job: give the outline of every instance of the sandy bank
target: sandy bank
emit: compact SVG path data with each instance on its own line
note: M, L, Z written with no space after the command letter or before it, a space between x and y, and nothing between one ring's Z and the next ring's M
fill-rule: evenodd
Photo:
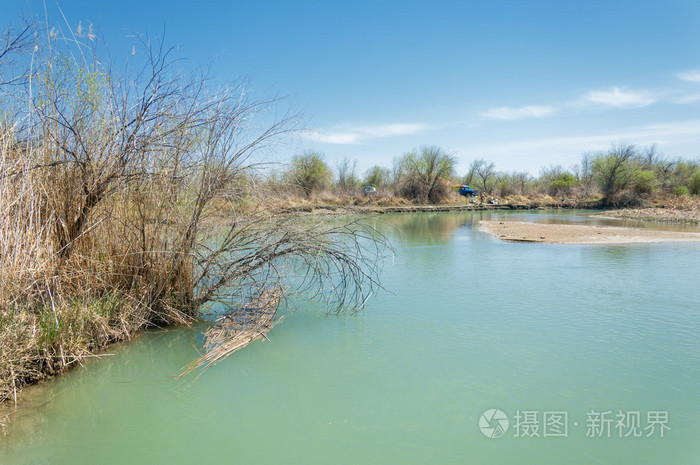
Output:
M551 224L501 220L484 220L479 222L479 229L504 241L515 242L564 243L593 244L611 244L688 241L700 241L700 233L665 231L584 225Z
M697 224L700 223L700 209L689 209L657 208L645 208L641 209L624 209L607 211L594 215L603 218L616 218L673 223Z

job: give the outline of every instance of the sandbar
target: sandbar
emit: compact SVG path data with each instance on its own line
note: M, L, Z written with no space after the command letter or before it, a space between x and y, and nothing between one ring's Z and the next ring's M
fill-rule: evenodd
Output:
M479 230L492 235L503 241L514 242L545 243L603 244L645 243L658 242L700 241L700 232L685 232L603 226L539 223L505 220L481 220L479 224Z

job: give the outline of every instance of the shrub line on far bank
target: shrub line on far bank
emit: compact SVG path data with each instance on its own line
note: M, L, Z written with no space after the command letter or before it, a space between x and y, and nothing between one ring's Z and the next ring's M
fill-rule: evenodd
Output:
M280 208L279 212L285 214L297 213L338 215L347 214L377 214L423 212L477 211L502 210L515 210L570 209L603 209L601 203L596 201L584 202L572 202L553 203L537 202L493 204L453 204L433 205L427 204L392 206L372 205L344 205L318 204Z
M567 200L563 202L542 202L538 201L496 204L450 204L434 205L426 204L404 205L341 205L322 203L277 208L278 213L285 215L299 214L308 215L361 215L426 212L507 211L518 210L602 210L596 215L602 217L669 223L690 224L700 224L700 206L695 206L689 199L685 199L689 205L679 205L675 202L662 202L642 208L612 208L604 206L600 200L581 201L577 200Z

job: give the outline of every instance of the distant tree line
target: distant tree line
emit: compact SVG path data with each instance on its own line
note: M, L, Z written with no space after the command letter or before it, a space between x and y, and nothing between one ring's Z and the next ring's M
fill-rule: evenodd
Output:
M332 170L321 153L309 152L296 156L287 170L278 180L284 182L296 192L307 197L324 192L345 196L359 195L363 185L373 185L381 195L402 197L420 203L441 203L457 197L456 187L462 184L470 185L492 196L504 197L519 196L531 197L550 196L559 199L596 199L606 206L631 206L642 203L656 194L683 196L694 196L700 194L700 160L688 160L670 158L659 152L656 146L640 147L630 144L620 143L603 152L583 154L580 163L568 168L557 165L542 168L536 177L525 171L498 171L494 163L483 158L474 158L465 174L460 176L456 171L457 157L437 146L426 146L412 150L394 159L391 167L373 166L360 175L357 171L357 162L344 157Z

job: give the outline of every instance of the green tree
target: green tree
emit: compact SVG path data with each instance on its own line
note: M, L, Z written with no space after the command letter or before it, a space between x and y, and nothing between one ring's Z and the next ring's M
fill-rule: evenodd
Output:
M570 196L573 188L579 184L578 179L571 173L566 172L561 174L552 182L551 187L554 194L558 196Z
M448 179L453 176L456 163L456 158L436 146L426 146L417 151L411 151L398 160L399 167L395 171L401 173L401 177L398 181L399 192L406 197L416 199L422 202L439 203L448 195L450 191Z
M656 173L652 170L644 169L639 169L634 172L633 186L635 193L639 195L644 194L650 194L657 189L658 185L657 177Z
M391 171L387 168L376 165L366 171L364 178L364 183L371 185L378 189L382 189L389 185L391 176Z
M305 196L309 196L314 192L320 191L328 188L332 181L333 175L330 169L323 159L323 155L317 152L310 151L294 157L288 172L288 178L290 183L302 190Z
M692 195L700 195L700 169L697 169L693 174L690 179L688 187L689 191Z
M592 167L594 178L599 186L604 197L603 201L605 205L616 205L616 196L623 190L629 187L633 183L637 169L634 163L636 152L634 145L624 144L615 146L606 154L600 154L593 160Z
M499 196L504 197L514 194L515 183L514 179L510 173L500 173L496 175L497 180L496 185L496 191Z
M686 186L689 194L693 194L694 188L700 181L699 169L697 161L686 161L678 159L661 166L657 166L654 172L658 173L658 184L666 191L675 193L680 186Z

